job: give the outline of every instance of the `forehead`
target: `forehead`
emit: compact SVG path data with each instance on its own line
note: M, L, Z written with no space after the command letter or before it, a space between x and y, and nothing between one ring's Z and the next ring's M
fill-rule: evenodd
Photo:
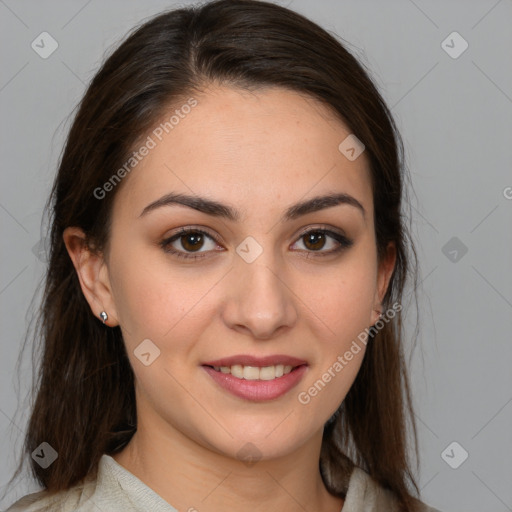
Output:
M179 104L164 112L161 120L147 136L152 140L148 146L153 146L124 180L122 188L115 197L114 213L136 217L148 203L169 192L179 192L210 197L233 205L245 215L271 211L281 212L289 204L310 196L335 192L343 192L354 196L363 204L370 217L373 213L370 176L365 154L351 162L337 149L341 142L350 134L350 130L326 107L312 98L281 88L268 88L250 92L246 90L212 86L200 93L191 95L197 103L194 107L181 109Z

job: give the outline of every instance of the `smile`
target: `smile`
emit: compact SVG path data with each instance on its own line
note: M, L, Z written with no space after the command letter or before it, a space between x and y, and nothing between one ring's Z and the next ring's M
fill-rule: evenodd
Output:
M275 400L285 395L301 381L308 370L308 364L303 364L295 367L288 365L280 365L260 367L238 365L226 366L213 366L203 365L202 367L218 387L234 396L246 400L259 402Z
M219 366L213 366L215 371L225 374L230 374L238 379L253 380L262 380L267 381L279 378L291 372L294 367L291 365L284 365L280 364L276 365L261 367L245 365Z

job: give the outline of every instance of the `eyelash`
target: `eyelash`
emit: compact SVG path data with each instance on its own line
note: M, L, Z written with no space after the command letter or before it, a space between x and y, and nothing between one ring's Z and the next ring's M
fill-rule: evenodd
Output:
M189 253L174 249L171 244L183 236L191 233L204 235L220 245L216 238L205 230L197 228L181 228L178 232L170 237L163 240L159 244L164 251L177 257L188 260L197 260L206 257L209 251L203 251L195 253ZM321 233L334 239L339 245L337 248L326 251L318 251L308 250L306 258L310 258L309 254L315 255L312 257L325 257L342 251L351 247L354 242L341 234L324 228L314 228L303 231L298 237L297 241L301 239L305 236L311 233Z

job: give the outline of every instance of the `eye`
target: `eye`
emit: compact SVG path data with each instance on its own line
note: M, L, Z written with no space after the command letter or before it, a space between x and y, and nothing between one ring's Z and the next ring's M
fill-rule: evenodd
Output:
M337 253L352 246L354 242L342 234L326 229L316 228L303 232L298 240L295 244L302 243L305 249L300 249L308 252L309 253L319 253L313 256L324 256Z
M215 250L219 245L214 237L203 230L195 228L181 228L179 232L162 241L160 245L165 252L173 254L180 258L191 259L203 258L208 251Z
M202 229L196 228L181 228L178 232L160 242L161 248L166 252L183 259L195 260L206 257L210 251L219 251L220 244L214 236ZM354 242L342 234L328 229L315 228L302 232L298 240L292 245L302 244L305 249L299 248L298 250L306 253L306 257L326 256L338 253L352 246Z

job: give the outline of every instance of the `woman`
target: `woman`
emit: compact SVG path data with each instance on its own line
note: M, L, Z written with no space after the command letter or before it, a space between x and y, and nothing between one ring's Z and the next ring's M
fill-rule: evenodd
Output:
M8 510L117 511L217 511L221 510L354 512L359 511L433 511L420 501L408 457L407 420L415 433L407 376L401 349L401 301L406 278L415 276L408 251L415 255L401 216L404 192L401 142L388 109L363 68L330 34L296 13L273 4L247 0L221 0L196 8L179 9L159 15L132 33L103 65L84 95L68 138L52 193L51 251L41 321L44 354L25 449L43 491L22 498Z

